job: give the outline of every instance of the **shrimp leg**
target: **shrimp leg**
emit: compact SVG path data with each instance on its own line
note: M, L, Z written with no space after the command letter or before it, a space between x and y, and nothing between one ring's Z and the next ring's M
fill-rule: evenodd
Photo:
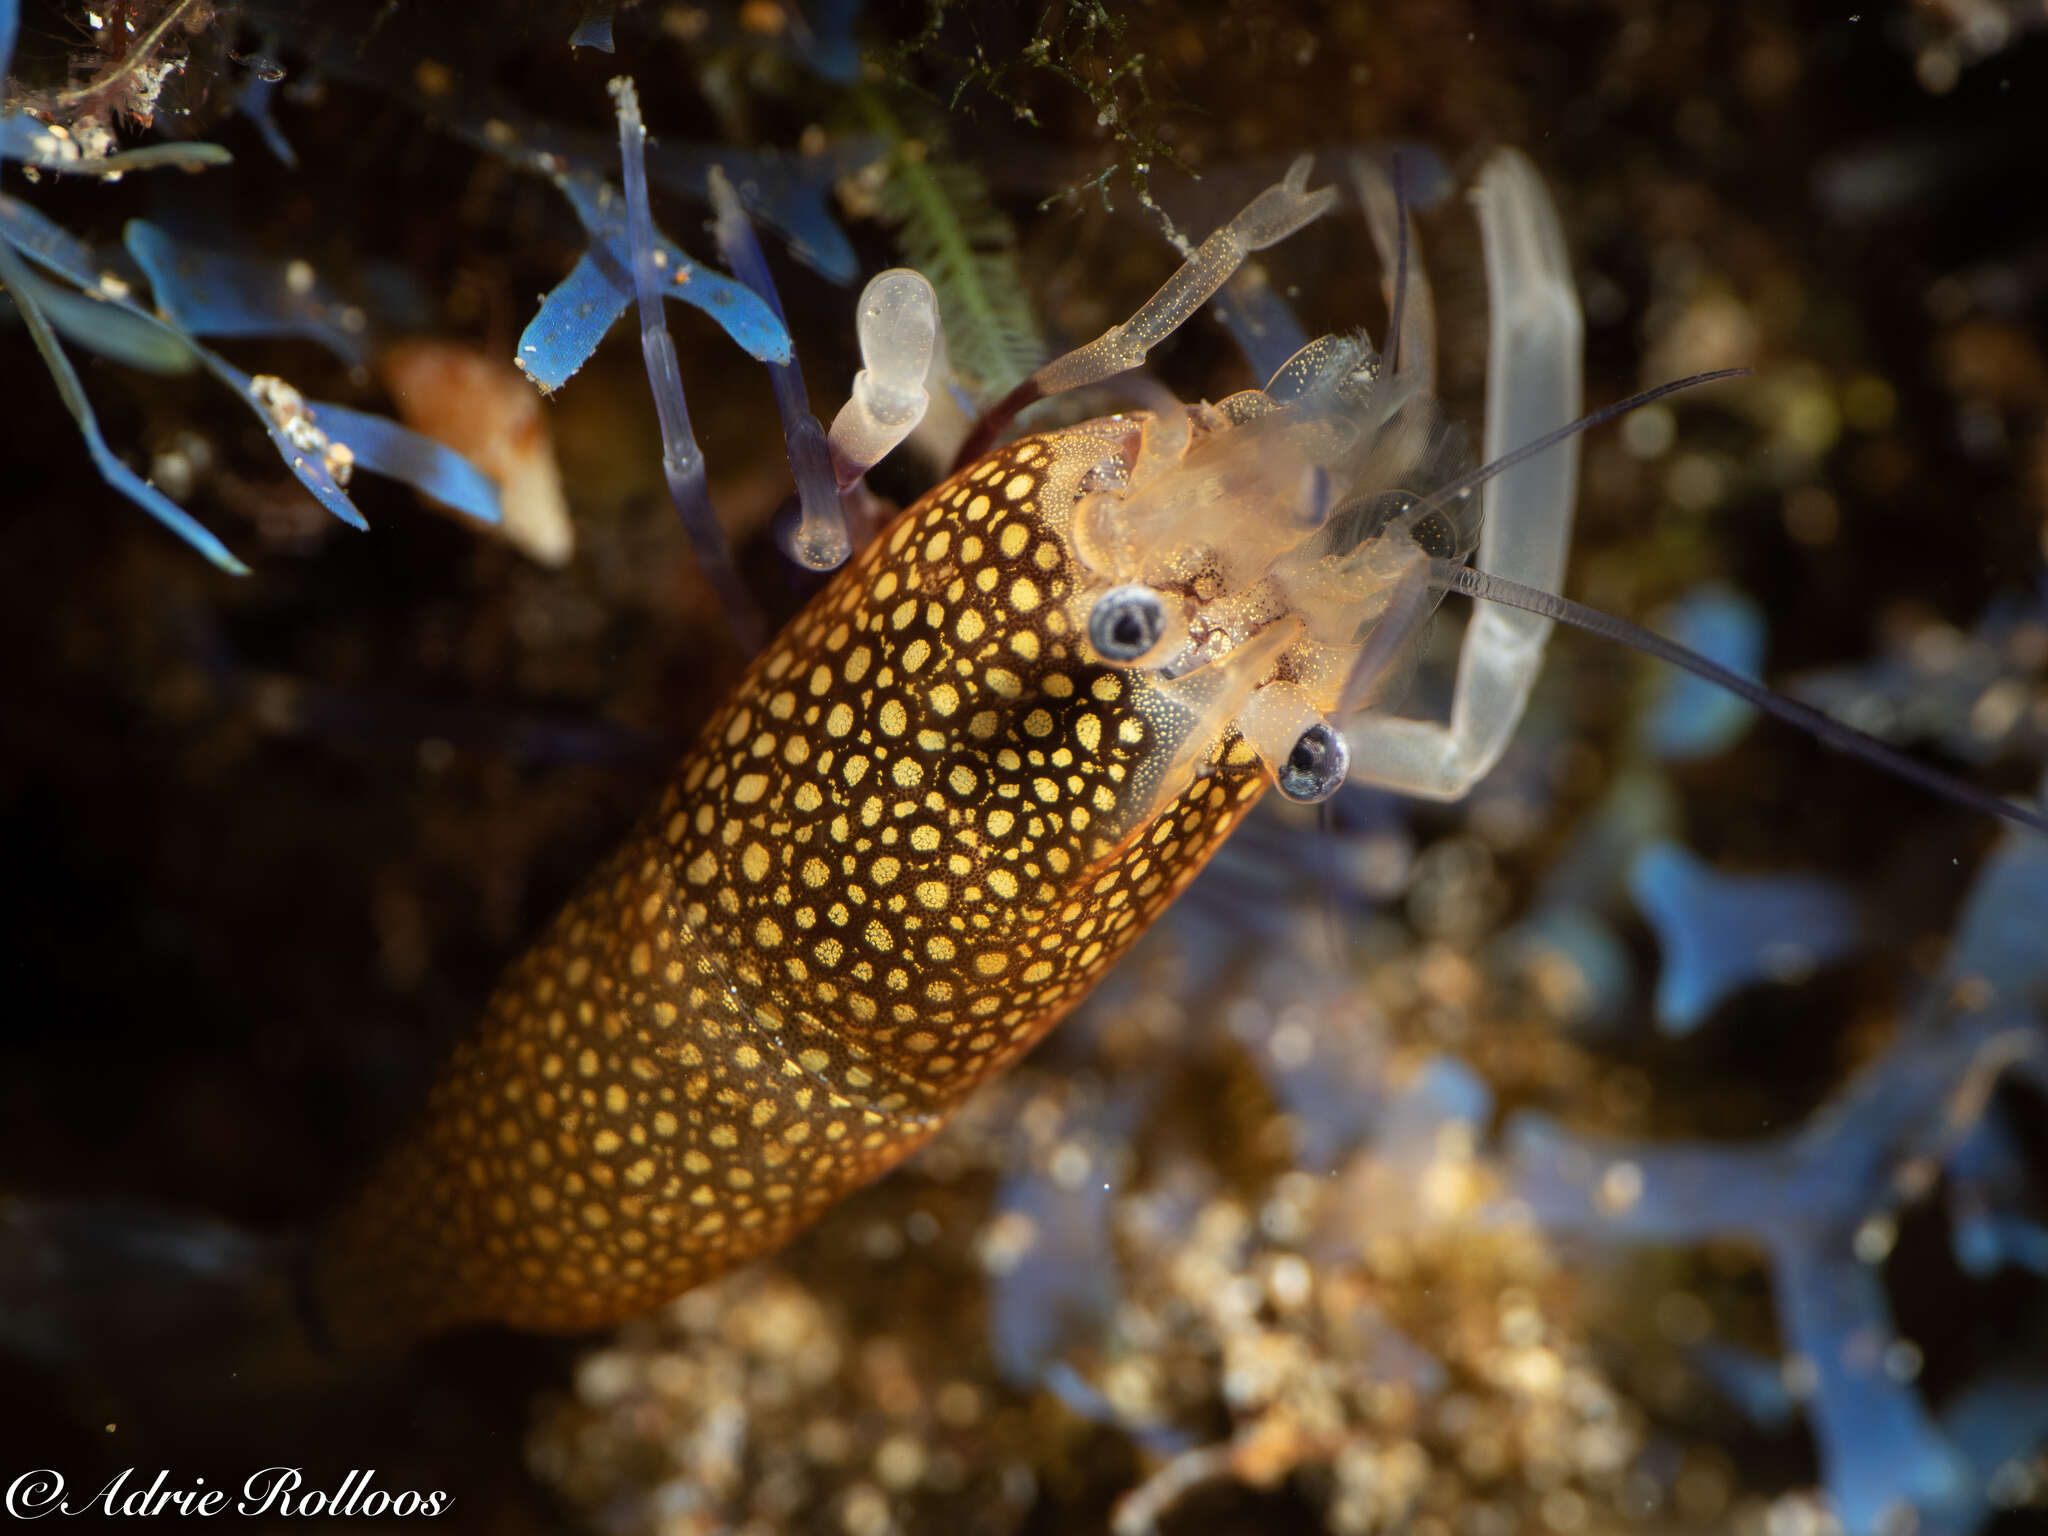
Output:
M1503 149L1488 162L1473 193L1484 247L1491 313L1484 455L1489 462L1577 418L1581 410L1583 320L1556 211L1534 167L1518 152ZM1347 725L1353 775L1410 795L1448 800L1461 797L1496 764L1521 717L1551 628L1551 620L1484 603L1477 606L1463 640L1449 725L1368 713ZM1555 592L1564 572L1577 489L1579 446L1572 437L1487 482L1477 567L1529 586Z

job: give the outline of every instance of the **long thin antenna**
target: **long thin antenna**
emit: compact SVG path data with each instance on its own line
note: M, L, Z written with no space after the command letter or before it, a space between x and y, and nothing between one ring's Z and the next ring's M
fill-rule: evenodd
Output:
M1587 414L1466 473L1410 507L1404 517L1411 526L1433 511L1438 511L1497 476L1567 440L1674 393L1750 374L1750 368L1738 367L1700 373L1647 389Z
M1402 325L1407 296L1409 227L1401 152L1397 148L1392 155L1391 179L1395 210L1396 260L1387 339L1391 354L1390 371L1399 373L1402 361Z
M1468 596L1527 611L1634 648L1713 683L1767 713L1810 733L1825 745L1876 766L1961 806L2048 834L2048 817L2019 803L1992 794L1931 767L1813 707L1779 693L1661 635L1582 604L1488 573L1440 559L1432 561L1431 580Z

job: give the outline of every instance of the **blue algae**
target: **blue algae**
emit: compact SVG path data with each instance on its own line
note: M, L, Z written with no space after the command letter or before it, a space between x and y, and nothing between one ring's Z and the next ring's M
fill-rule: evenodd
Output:
M517 363L544 392L554 392L583 365L635 297L626 201L615 188L594 174L569 171L554 178L592 242L566 278L550 292L518 340ZM746 286L698 265L657 230L653 236L667 275L662 297L690 304L713 318L742 349L761 362L786 365L794 355L788 331L772 309Z
M1541 1115L1515 1116L1506 1134L1510 1193L1546 1231L1620 1243L1687 1244L1737 1236L1759 1243L1770 1266L1779 1326L1787 1352L1803 1363L1803 1410L1815 1437L1825 1486L1850 1536L1872 1536L1909 1510L1925 1532L1973 1531L1989 1512L1987 1480L2003 1461L2033 1449L2048 1426L2048 1407L2038 1389L2016 1382L1991 1410L1972 1397L1933 1414L1915 1386L1887 1369L1888 1352L1899 1337L1874 1254L1857 1251L1866 1222L1899 1206L1895 1170L1918 1156L1968 1174L1984 1154L1958 1135L1957 1114L1982 1115L1984 1077L2010 1067L2038 1069L2045 1048L2038 996L2048 984L2048 948L2039 944L2040 895L2048 889L2048 842L2010 832L1979 878L1964 913L1950 962L1886 1053L1859 1073L1843 1093L1794 1133L1739 1146L1632 1143L1573 1135ZM1965 1012L1955 1004L1959 988L1984 1006Z
M1980 1280L2013 1266L2048 1278L2048 1229L2032 1213L2028 1162L2007 1108L1995 1101L1958 1143L1947 1165L1952 1250L1960 1268Z
M1044 1382L1078 1342L1099 1343L1114 1314L1122 1289L1109 1219L1116 1190L1100 1168L1110 1149L1126 1144L1155 1102L1153 1090L1126 1091L1071 1115L1063 1127L1062 1142L1085 1146L1090 1154L1090 1172L1078 1181L1064 1182L1029 1166L1029 1154L1019 1154L1025 1171L1006 1177L993 1204L998 1216L1028 1223L1033 1240L1015 1262L997 1268L988 1282L990 1352L1001 1375L1024 1390Z
M2022 707L2038 665L2029 666L2020 659L2034 647L2021 633L2048 624L2048 574L2042 575L2030 599L2002 598L1992 603L1969 630L1927 656L1901 651L1870 662L1809 672L1790 685L1794 696L1887 742L1930 740L1959 760L1975 765L2013 756L2035 761L2048 754L2048 732L2037 712ZM2013 702L2001 708L2001 695Z
M1285 299L1272 284L1261 263L1249 260L1208 304L1211 314L1225 328L1254 376L1264 387L1287 361L1309 344L1309 337Z
M1635 968L1626 948L1609 923L1582 907L1562 904L1540 909L1503 936L1499 947L1523 968L1546 960L1565 964L1576 979L1577 1000L1569 1012L1572 1023L1606 1025L1619 1020L1635 987Z
M1740 1409L1751 1422L1763 1429L1775 1431L1789 1426L1797 1417L1800 1405L1786 1384L1783 1362L1722 1341L1707 1341L1688 1353L1691 1364L1728 1401Z
M308 53L317 71L394 96L452 136L523 170L554 178L565 174L596 179L615 162L616 144L612 137L545 121L523 110L508 93L489 83L494 59L472 58L444 91L428 95L415 83L414 66L423 54L431 56L433 28L425 12L393 7L368 35L316 30L296 5L254 4L247 11L292 29L294 45ZM873 141L849 136L814 154L675 143L648 143L645 160L650 183L699 202L709 202L708 173L717 165L731 178L749 212L780 233L792 255L836 283L850 283L859 272L859 258L831 210L837 181L881 152ZM849 15L842 29L830 7L810 43L797 43L800 57L821 49L813 68L843 70L852 51ZM590 7L579 22L578 35L601 8Z
M805 383L792 346L788 360L767 363L774 398L784 429L786 452L796 489L795 518L778 518L777 535L785 555L808 570L832 570L851 555L852 546L825 430L810 409ZM713 171L714 235L728 267L737 279L767 305L779 323L787 321L768 265L737 195L723 174Z
M585 0L578 23L568 40L572 48L588 48L608 54L614 52L613 24L615 7L612 0Z
M233 574L247 574L247 569L213 534L113 454L106 442L75 371L51 332L36 299L41 281L32 277L12 248L0 240L0 284L5 286L41 351L67 409L71 413L95 465L104 481L150 514L220 568Z
M790 29L790 37L796 56L821 77L837 85L851 85L859 78L860 57L853 27L860 10L860 0L818 0L816 21Z
M297 169L298 156L275 120L274 112L277 89L282 77L279 73L253 72L236 93L235 102L237 111L250 122L274 157L287 168Z
M1653 755L1667 761L1688 761L1719 755L1742 737L1756 716L1754 707L1693 673L1673 672L1661 683L1657 700L1638 721L1638 737ZM1760 678L1766 635L1762 611L1745 595L1722 583L1707 583L1686 593L1675 605L1662 633L1731 671L1753 679Z
M279 396L266 406L256 380L198 341L200 332L241 336L312 335L347 357L360 355L361 343L339 319L340 308L316 282L300 296L285 271L265 269L245 257L196 250L137 220L128 229L134 267L121 252L99 253L26 202L0 194L0 278L25 321L105 483L134 502L222 570L243 575L248 570L216 536L113 453L58 336L118 361L164 374L202 367L235 392L259 419L287 467L329 512L355 528L367 527L319 445L343 444L358 467L406 482L482 521L496 522L499 502L492 483L458 454L394 422L336 405ZM129 274L150 281L159 315L135 298ZM11 43L19 10L0 3L0 41ZM37 277L29 263L81 290L75 293ZM12 56L0 51L0 75Z
M1760 982L1795 980L1854 949L1861 927L1854 902L1842 887L1819 878L1786 875L1742 876L1719 873L1674 843L1658 842L1641 851L1630 870L1630 888L1638 906L1658 938L1663 960L1656 988L1655 1012L1660 1029L1675 1036L1690 1033L1731 995Z
M352 368L368 362L367 328L362 313L346 303L320 278L253 255L181 240L159 225L132 219L124 228L124 245L149 279L158 313L178 331L196 337L299 337L316 342Z
M12 161L49 173L103 178L128 172L162 168L196 170L232 164L232 154L221 145L203 142L160 143L89 159L65 152L64 143L53 134L49 127L19 111L0 118L0 162Z

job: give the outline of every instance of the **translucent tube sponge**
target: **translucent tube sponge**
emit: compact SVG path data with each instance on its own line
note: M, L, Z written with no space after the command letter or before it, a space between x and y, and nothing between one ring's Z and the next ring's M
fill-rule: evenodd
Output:
M898 445L920 422L929 404L926 382L934 356L939 323L936 292L923 274L908 268L894 268L877 275L864 288L857 307L857 328L864 367L855 376L848 401L836 416L829 433L833 464L840 489L849 487Z
M768 362L772 386L785 434L786 450L796 488L797 516L793 524L778 521L778 540L789 557L806 568L819 571L835 569L851 554L851 543L823 427L810 410L801 371L793 351L787 362ZM782 308L769 270L736 191L719 167L711 167L707 177L715 216L714 232L724 258L737 279L765 302L782 319Z
M643 352L663 440L663 467L668 486L700 564L713 587L741 644L751 651L765 638L763 622L741 580L729 545L711 507L703 459L691 426L673 342L666 329L656 242L648 196L645 166L645 131L633 81L621 75L609 85L617 104L628 233Z

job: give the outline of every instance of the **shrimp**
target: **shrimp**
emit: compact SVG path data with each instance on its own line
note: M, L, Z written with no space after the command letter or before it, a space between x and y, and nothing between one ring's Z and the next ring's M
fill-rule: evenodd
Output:
M1449 726L1399 722L1369 709L1439 589L1431 563L1468 553L1477 532L1458 439L1429 393L1425 347L1389 369L1361 338L1315 342L1261 389L1195 408L1126 413L1022 438L977 459L901 514L762 654L677 770L659 806L510 972L439 1078L424 1115L320 1240L313 1287L324 1329L348 1343L490 1321L539 1330L584 1329L630 1316L777 1245L926 1142L969 1097L1050 1031L1194 877L1270 783L1298 802L1326 798L1353 768L1417 793L1456 796L1499 757L1534 675L1547 620L1510 612L1471 637ZM1482 175L1478 202L1495 290L1493 442L1543 434L1576 414L1578 319L1554 211L1526 159L1503 151ZM1243 256L1324 212L1335 194L1308 191L1305 159L1205 245L1133 320L1037 376L1058 389L1118 370L1215 290ZM1568 442L1490 482L1481 566L1511 580L1555 578L1568 531L1575 468Z

